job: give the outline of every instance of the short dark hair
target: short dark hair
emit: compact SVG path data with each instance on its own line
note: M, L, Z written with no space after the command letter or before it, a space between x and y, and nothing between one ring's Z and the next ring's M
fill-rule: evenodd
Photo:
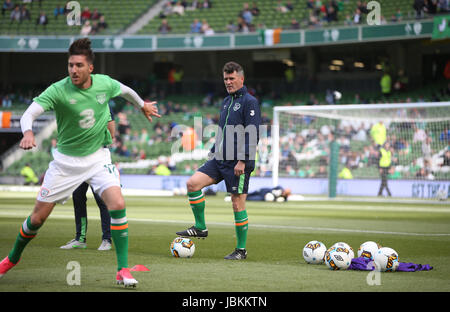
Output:
M244 75L244 71L241 65L235 62L231 61L232 62L228 62L224 65L223 70L224 73L230 74L234 72L236 72L242 75Z
M73 42L70 47L68 53L69 57L73 55L84 55L89 63L93 63L95 58L94 54L91 48L91 42L89 38L82 38Z

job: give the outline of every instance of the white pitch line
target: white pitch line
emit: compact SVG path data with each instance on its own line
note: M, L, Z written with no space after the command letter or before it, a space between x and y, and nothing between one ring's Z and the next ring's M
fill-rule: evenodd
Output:
M450 236L450 233L418 233L404 232L384 231L374 230L352 229L337 228L317 227L292 226L282 225L255 224L253 223L249 226L256 228L279 229L284 229L302 231L318 231L337 232L360 233L392 235L417 236L428 236L443 237ZM183 224L190 223L190 221L176 220L162 220L139 218L126 218L130 221L137 222L160 223L172 223ZM25 214L4 212L0 212L0 216L13 217L25 217L30 214ZM49 218L62 219L68 219L73 220L73 215L64 215L52 214ZM208 224L222 226L228 226L232 225L232 222L228 223L218 222L208 222ZM88 216L89 219L100 220L100 216Z
M315 204L314 205L302 207L298 209L312 209L335 210L341 210L364 211L385 211L390 212L388 211L397 212L415 212L438 213L450 213L450 208L445 207L441 208L424 208L407 206L405 207L392 207L386 206L382 207L378 206L361 206L349 204L344 206L336 205L337 206Z

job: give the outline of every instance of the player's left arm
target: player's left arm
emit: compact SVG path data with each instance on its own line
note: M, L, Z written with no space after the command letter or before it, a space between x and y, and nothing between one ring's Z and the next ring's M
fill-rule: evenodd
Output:
M256 153L256 149L259 139L259 127L261 123L261 115L258 101L254 98L250 98L252 99L247 100L244 106L243 113L243 125L245 133L245 145L238 145L238 151L237 156L239 160L234 168L234 172L237 177L245 172L246 162L250 160L255 160Z
M156 101L149 102L145 101L132 89L125 85L121 83L120 82L120 87L121 93L119 96L123 97L125 99L136 107L140 108L143 113L150 122L152 121L152 116L160 118L162 116L158 114L158 110L156 105Z
M259 130L261 122L261 115L259 103L256 99L252 97L245 105L243 112L244 116L243 117L245 131L245 161L251 160L255 160L256 152L256 148L258 144L259 138Z

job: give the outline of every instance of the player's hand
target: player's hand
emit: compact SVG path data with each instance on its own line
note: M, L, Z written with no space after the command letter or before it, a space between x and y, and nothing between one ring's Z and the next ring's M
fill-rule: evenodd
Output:
M20 142L19 147L25 150L33 149L31 148L36 147L35 138L33 132L30 130L29 130L24 133L24 136Z
M245 162L241 161L238 161L238 162L234 168L234 173L236 176L240 176L240 175L244 174L245 166Z
M152 116L154 116L159 118L162 116L158 114L158 110L156 104L158 102L152 101L154 102L144 102L144 106L141 109L141 110L146 117L151 123L152 121Z

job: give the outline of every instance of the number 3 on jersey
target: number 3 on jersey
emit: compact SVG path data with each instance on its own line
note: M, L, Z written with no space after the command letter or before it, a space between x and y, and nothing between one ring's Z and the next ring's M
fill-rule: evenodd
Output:
M86 109L81 112L80 115L82 118L79 122L80 127L84 129L88 129L92 127L95 124L94 111L93 109Z

